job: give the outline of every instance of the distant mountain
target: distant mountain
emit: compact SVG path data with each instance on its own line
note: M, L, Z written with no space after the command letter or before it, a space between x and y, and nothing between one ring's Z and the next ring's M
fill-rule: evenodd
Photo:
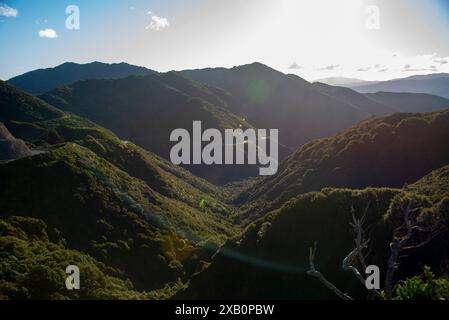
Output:
M449 77L449 74L447 73L433 73L435 74L421 75L416 75L405 78L405 79L412 80L421 80L436 79Z
M242 194L239 200L245 204L238 219L254 219L254 214L258 215L262 212L278 206L294 196L311 191L317 191L324 187L353 188L378 187L401 187L405 184L414 182L426 174L449 163L449 150L445 141L449 141L449 110L439 112L418 114L408 113L397 113L381 118L377 118L365 121L336 135L327 138L316 140L304 145L282 163L276 176L268 177L256 187L252 187Z
M26 91L33 94L41 94L61 86L68 85L80 80L93 79L107 79L120 78L132 75L145 75L157 73L155 71L142 67L132 65L125 63L109 64L98 62L94 62L86 64L80 64L68 62L53 68L35 70L15 77L8 80L8 83L13 85Z
M423 93L440 96L445 98L449 98L449 74L433 74L429 75L412 76L411 77L380 82L376 84L371 84L359 86L351 86L357 91L361 93L391 92L396 92Z
M312 82L321 83L327 84L333 86L339 86L346 87L362 85L373 84L378 83L378 81L367 81L354 78L336 77L330 77L326 78L318 79Z
M437 111L449 108L449 99L441 98L443 97L433 95L416 93L402 93L380 92L375 93L369 93L365 94L366 97L400 112L430 112Z
M344 87L332 86L321 83L312 83L317 89L326 94L346 102L368 113L378 116L390 114L396 112L414 112L419 113L426 112L430 112L442 110L449 108L449 100L435 95L412 93L400 93L382 92L363 94L359 93L353 89Z
M176 143L170 142L170 134L174 129L183 128L192 131L193 120L201 120L203 129L214 128L221 130L229 128L247 128L252 126L242 117L231 112L225 101L204 86L176 72L169 73L144 76L132 76L120 79L94 80L79 81L71 85L53 90L41 96L42 99L64 111L68 111L91 120L111 130L124 140L130 141L165 158L170 160L170 149ZM186 168L194 173L215 183L221 184L240 179L257 174L257 166L186 165Z
M323 93L345 102L349 103L355 107L369 114L378 116L393 113L398 111L398 110L381 102L376 101L353 90L349 88L334 86L316 82L317 83L312 83L314 87Z
M20 158L31 155L31 151L28 147L25 142L19 139L15 139L4 125L0 121L0 160L12 160Z
M236 105L230 105L232 111L246 117L250 123L259 128L278 128L280 133L280 142L289 148L294 149L311 140L333 134L373 115L354 106L347 102L322 93L311 84L298 76L284 74L259 63L254 63L228 69L220 68L182 71L184 75L209 86L221 88L231 94L234 99L240 102Z

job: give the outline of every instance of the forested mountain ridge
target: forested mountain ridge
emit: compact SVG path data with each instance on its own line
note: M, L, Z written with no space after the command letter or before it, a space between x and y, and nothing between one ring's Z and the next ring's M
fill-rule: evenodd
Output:
M184 75L207 85L224 89L241 103L234 105L230 105L232 111L243 115L255 126L261 128L275 128L280 130L280 142L293 150L311 140L333 134L371 116L371 114L348 103L325 94L315 89L313 85L305 80L295 75L287 75L259 63L254 63L229 69L221 68L213 68L181 71Z
M322 83L316 83L318 82L312 84L316 89L326 94L347 102L356 107L372 115L380 116L390 114L399 111L394 108L395 107L389 106L371 99L351 89L343 87L333 86Z
M80 64L68 62L52 68L42 69L35 70L9 79L8 83L33 94L42 94L55 88L73 83L80 80L93 79L99 79L120 78L132 75L144 75L156 73L155 71L145 68L123 63L108 64L99 62L95 62L84 64Z
M170 148L175 144L170 142L170 135L173 130L179 128L184 128L191 131L193 121L201 121L203 130L210 128L215 128L220 130L253 127L242 117L230 112L225 101L217 96L206 87L175 72L170 72L165 74L151 75L140 77L135 76L114 80L90 80L77 82L70 86L56 89L41 96L42 99L65 111L71 112L91 120L113 131L122 139L130 141L169 160ZM232 168L221 166L199 166L184 166L197 175L219 184L242 179L249 176L257 174L257 167L253 165L241 166Z
M267 208L274 208L295 195L311 191L317 191L324 187L358 188L371 187L401 187L405 184L413 182L431 171L449 163L449 151L447 147L447 142L449 138L449 110L431 113L415 114L397 113L384 117L367 120L334 136L313 141L300 148L281 164L277 175L265 178L263 182L241 194L239 201L245 204L238 219L251 217L253 213L259 214Z

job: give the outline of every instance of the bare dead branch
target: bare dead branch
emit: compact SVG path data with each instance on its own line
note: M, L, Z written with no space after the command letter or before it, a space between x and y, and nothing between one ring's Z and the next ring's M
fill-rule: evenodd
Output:
M406 257L402 252L408 250L416 249L425 246L439 235L443 230L438 221L432 221L428 224L419 221L413 214L419 215L419 209L414 209L415 199L411 198L404 213L403 224L395 228L393 232L393 239L390 245L391 253L388 263L388 267L385 282L385 293L388 300L392 297L394 274L399 267L400 263L400 259ZM421 232L425 235L424 239L417 236L417 232Z
M394 275L400 264L400 260L408 257L402 253L407 250L416 249L426 245L438 236L444 229L441 224L438 217L421 217L421 208L414 208L415 200L413 197L409 202L404 212L402 224L393 229L393 238L390 244L391 254L388 260L388 265L385 282L385 299L391 299L393 288ZM352 223L350 223L355 233L354 243L356 247L343 259L342 266L343 270L352 272L361 283L366 287L366 280L356 266L361 266L365 271L367 267L365 259L367 255L364 254L364 250L368 249L369 239L366 239L364 228L363 226L367 211L367 209L364 214L360 219L356 218L354 210L352 207ZM350 296L342 292L334 285L325 278L320 272L315 269L314 260L316 253L316 242L314 248L310 248L309 261L310 267L306 274L316 277L329 289L342 299L347 300L353 300ZM384 300L384 296L377 290L370 290L370 293Z
M369 239L365 239L365 234L363 226L367 211L366 208L364 215L359 219L356 218L354 209L352 207L352 217L353 221L350 225L354 228L355 234L355 247L344 259L342 265L343 270L353 272L356 278L360 281L365 288L366 284L366 280L359 271L356 266L358 261L363 270L366 270L367 266L365 261L365 257L363 251L367 248L369 243ZM372 290L373 293L380 298L383 296L376 290Z
M319 271L315 269L314 260L316 253L317 249L317 245L315 241L313 248L310 248L309 259L309 269L307 272L308 275L315 277L329 289L333 292L340 298L344 300L353 300L350 296L342 292L334 285L323 276Z

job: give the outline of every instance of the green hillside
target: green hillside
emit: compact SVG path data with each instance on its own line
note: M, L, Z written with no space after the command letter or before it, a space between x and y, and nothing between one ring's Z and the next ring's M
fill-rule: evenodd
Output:
M350 293L354 298L362 299L366 298L366 291L352 273L341 270L342 261L354 248L354 237L350 225L352 208L358 218L365 216L365 225L370 241L366 263L378 265L381 271L381 279L384 279L387 261L390 254L390 244L392 237L392 229L400 223L406 206L413 194L396 189L376 188L361 190L334 189L328 188L321 191L300 195L292 199L280 208L269 213L249 225L245 233L240 237L235 238L222 247L208 268L191 279L189 287L176 296L183 299L336 299L335 294L325 287L320 282L306 274L309 266L309 250L316 240L318 250L315 263L320 272L341 290ZM447 258L448 212L449 197L436 201L424 196L416 197L418 216L422 219L440 219L445 231L424 247L407 252L407 257L401 259L401 265L396 274L395 282L419 274L423 265L429 265L434 270L448 271L440 268Z
M434 113L420 114L397 114L365 121L336 135L308 143L299 149L280 165L278 174L267 178L256 187L252 187L242 194L239 201L246 203L238 220L247 219L262 212L280 205L291 197L310 191L317 191L324 187L356 188L373 187L401 187L408 183L412 183L432 171L449 163L449 150L446 145L449 140L449 111L443 111Z
M130 281L126 279L121 271L107 266L88 255L74 250L70 250L65 247L63 238L48 229L47 225L42 220L31 218L13 216L5 219L0 219L0 254L2 261L0 265L0 300L15 299L19 300L28 299L56 299L60 300L73 299L144 299L152 298L150 294L143 294L134 290ZM80 268L80 272L83 276L81 291L68 291L63 285L67 276L64 271L68 265L76 265Z
M86 147L132 176L143 180L153 189L163 194L188 203L198 208L198 202L204 197L208 203L207 209L226 216L231 209L219 201L230 195L210 183L197 177L165 160L130 143L121 141L111 132L89 121L72 114L63 112L34 97L8 85L4 82L0 82L0 118L15 137L25 140L28 144L33 145L38 149L44 150L50 145L68 142L73 142ZM40 115L38 119L32 118L30 114L36 114ZM47 110L55 111L49 115L46 114Z
M449 196L449 166L445 166L445 167L435 170L430 173L416 182L408 186L407 189L411 191L427 195L432 196L436 199L440 199Z
M141 297L129 288L148 291L150 297L161 297L171 294L171 282L175 288L191 274L203 267L203 260L207 261L217 245L238 232L238 228L230 223L228 218L234 209L223 201L230 196L229 191L222 190L159 157L136 146L122 141L109 131L89 121L72 114L60 111L44 102L2 82L0 89L0 118L14 135L26 141L38 154L18 160L0 164L0 200L0 220L15 216L40 219L48 226L48 233L63 240L64 247L60 250L75 250L80 257L87 255L104 265L105 270L115 270L112 276L127 283L122 289L118 283L116 290L104 294L103 298L110 297L124 298L128 296ZM4 296L13 297L23 284L15 277L0 292ZM55 289L45 294L56 298L59 291ZM33 243L22 242L21 246L32 248ZM82 297L93 297L96 293L82 293ZM38 245L47 246L51 244L44 243ZM109 271L104 275L111 276Z

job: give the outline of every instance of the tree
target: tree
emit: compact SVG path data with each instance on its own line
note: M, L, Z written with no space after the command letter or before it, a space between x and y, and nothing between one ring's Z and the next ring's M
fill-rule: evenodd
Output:
M420 208L415 206L416 201L413 196L403 213L402 223L394 227L390 245L391 253L388 261L384 287L384 293L374 289L369 291L373 297L389 300L393 298L394 280L394 275L400 264L400 260L405 257L404 252L422 247L437 237L442 231L442 224L438 217L433 216L431 219L423 219L420 214ZM350 224L355 233L354 244L354 248L343 260L342 265L342 269L353 273L354 275L365 287L366 279L359 270L358 265L365 271L367 267L366 260L368 254L364 254L370 241L366 236L363 226L366 212L361 218L357 218L353 208L352 213L353 222ZM314 259L315 259L317 248L316 242L314 247L310 249L308 275L315 277L324 285L333 292L340 298L346 300L354 300L351 296L341 291L321 274L315 267Z

